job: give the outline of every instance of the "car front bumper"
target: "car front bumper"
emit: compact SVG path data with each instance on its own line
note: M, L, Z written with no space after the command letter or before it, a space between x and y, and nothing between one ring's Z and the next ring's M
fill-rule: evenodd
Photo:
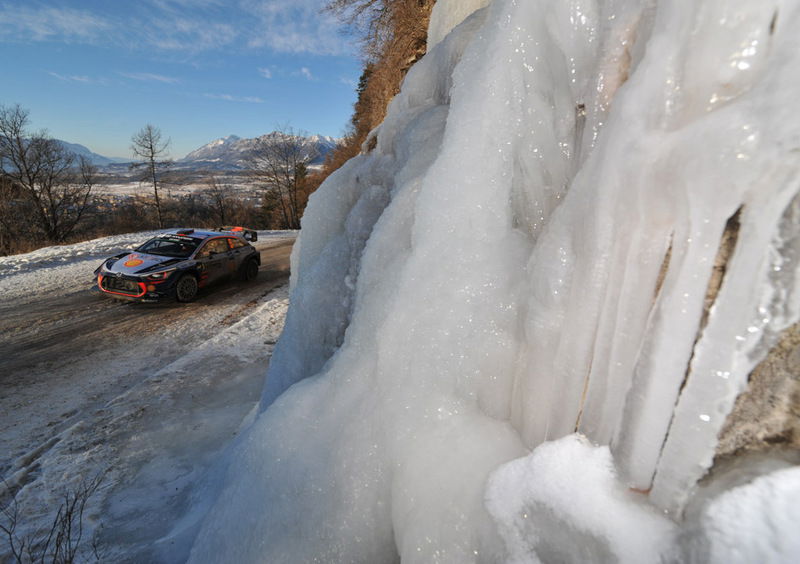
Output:
M174 284L172 280L154 281L148 281L135 277L99 272L96 278L98 287L102 293L114 298L129 301L151 303L174 298Z

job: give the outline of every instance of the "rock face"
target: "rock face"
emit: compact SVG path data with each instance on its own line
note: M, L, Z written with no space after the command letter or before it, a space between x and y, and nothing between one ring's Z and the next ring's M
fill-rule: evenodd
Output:
M796 324L774 337L777 341L770 349L766 356L753 370L747 380L746 387L737 399L720 432L715 452L715 462L709 473L712 480L716 470L730 467L732 458L760 453L767 455L774 451L782 460L791 451L796 451L800 458L800 325ZM729 261L736 246L740 227L738 212L729 221L723 234L706 295L700 331L704 328L725 277Z
M750 452L768 452L776 448L800 450L800 325L795 325L783 333L779 341L750 375L746 391L740 395L720 434L716 454L717 459L724 459Z

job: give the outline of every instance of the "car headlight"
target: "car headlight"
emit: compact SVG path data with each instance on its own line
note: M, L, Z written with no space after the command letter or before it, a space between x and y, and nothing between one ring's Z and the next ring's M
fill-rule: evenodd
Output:
M146 277L147 280L163 280L169 277L174 271L175 270L168 270L155 273L151 274Z

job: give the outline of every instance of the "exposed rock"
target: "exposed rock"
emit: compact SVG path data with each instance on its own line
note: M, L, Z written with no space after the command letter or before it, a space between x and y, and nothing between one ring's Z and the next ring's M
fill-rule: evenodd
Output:
M716 455L717 460L745 451L761 451L770 450L776 445L800 450L800 324L796 324L787 330L765 359L759 364L750 376L747 390L740 395L720 434Z

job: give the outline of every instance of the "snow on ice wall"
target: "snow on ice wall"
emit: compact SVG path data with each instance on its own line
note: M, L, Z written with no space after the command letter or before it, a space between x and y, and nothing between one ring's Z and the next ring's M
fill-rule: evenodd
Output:
M796 126L800 16L796 1L673 2L496 0L455 27L409 73L378 132L376 149L354 159L329 179L311 200L293 256L292 298L287 323L269 371L260 415L234 451L223 490L196 540L192 561L254 561L463 562L581 560L593 553L599 560L636 562L675 557L676 525L656 512L660 508L678 519L693 487L711 464L717 433L750 372L779 332L800 317L797 291L800 137ZM720 502L705 514L704 528L715 530L731 519ZM719 292L711 292L715 261L732 239ZM739 495L758 516L770 487ZM786 548L768 542L759 549L762 560L787 558ZM452 14L434 14L444 34L459 18ZM736 549L716 543L714 557L724 563ZM778 488L799 496L795 480Z
M448 35L452 29L465 20L466 18L479 9L483 8L489 4L491 0L437 0L432 9L428 30L427 41L427 48L429 52Z

